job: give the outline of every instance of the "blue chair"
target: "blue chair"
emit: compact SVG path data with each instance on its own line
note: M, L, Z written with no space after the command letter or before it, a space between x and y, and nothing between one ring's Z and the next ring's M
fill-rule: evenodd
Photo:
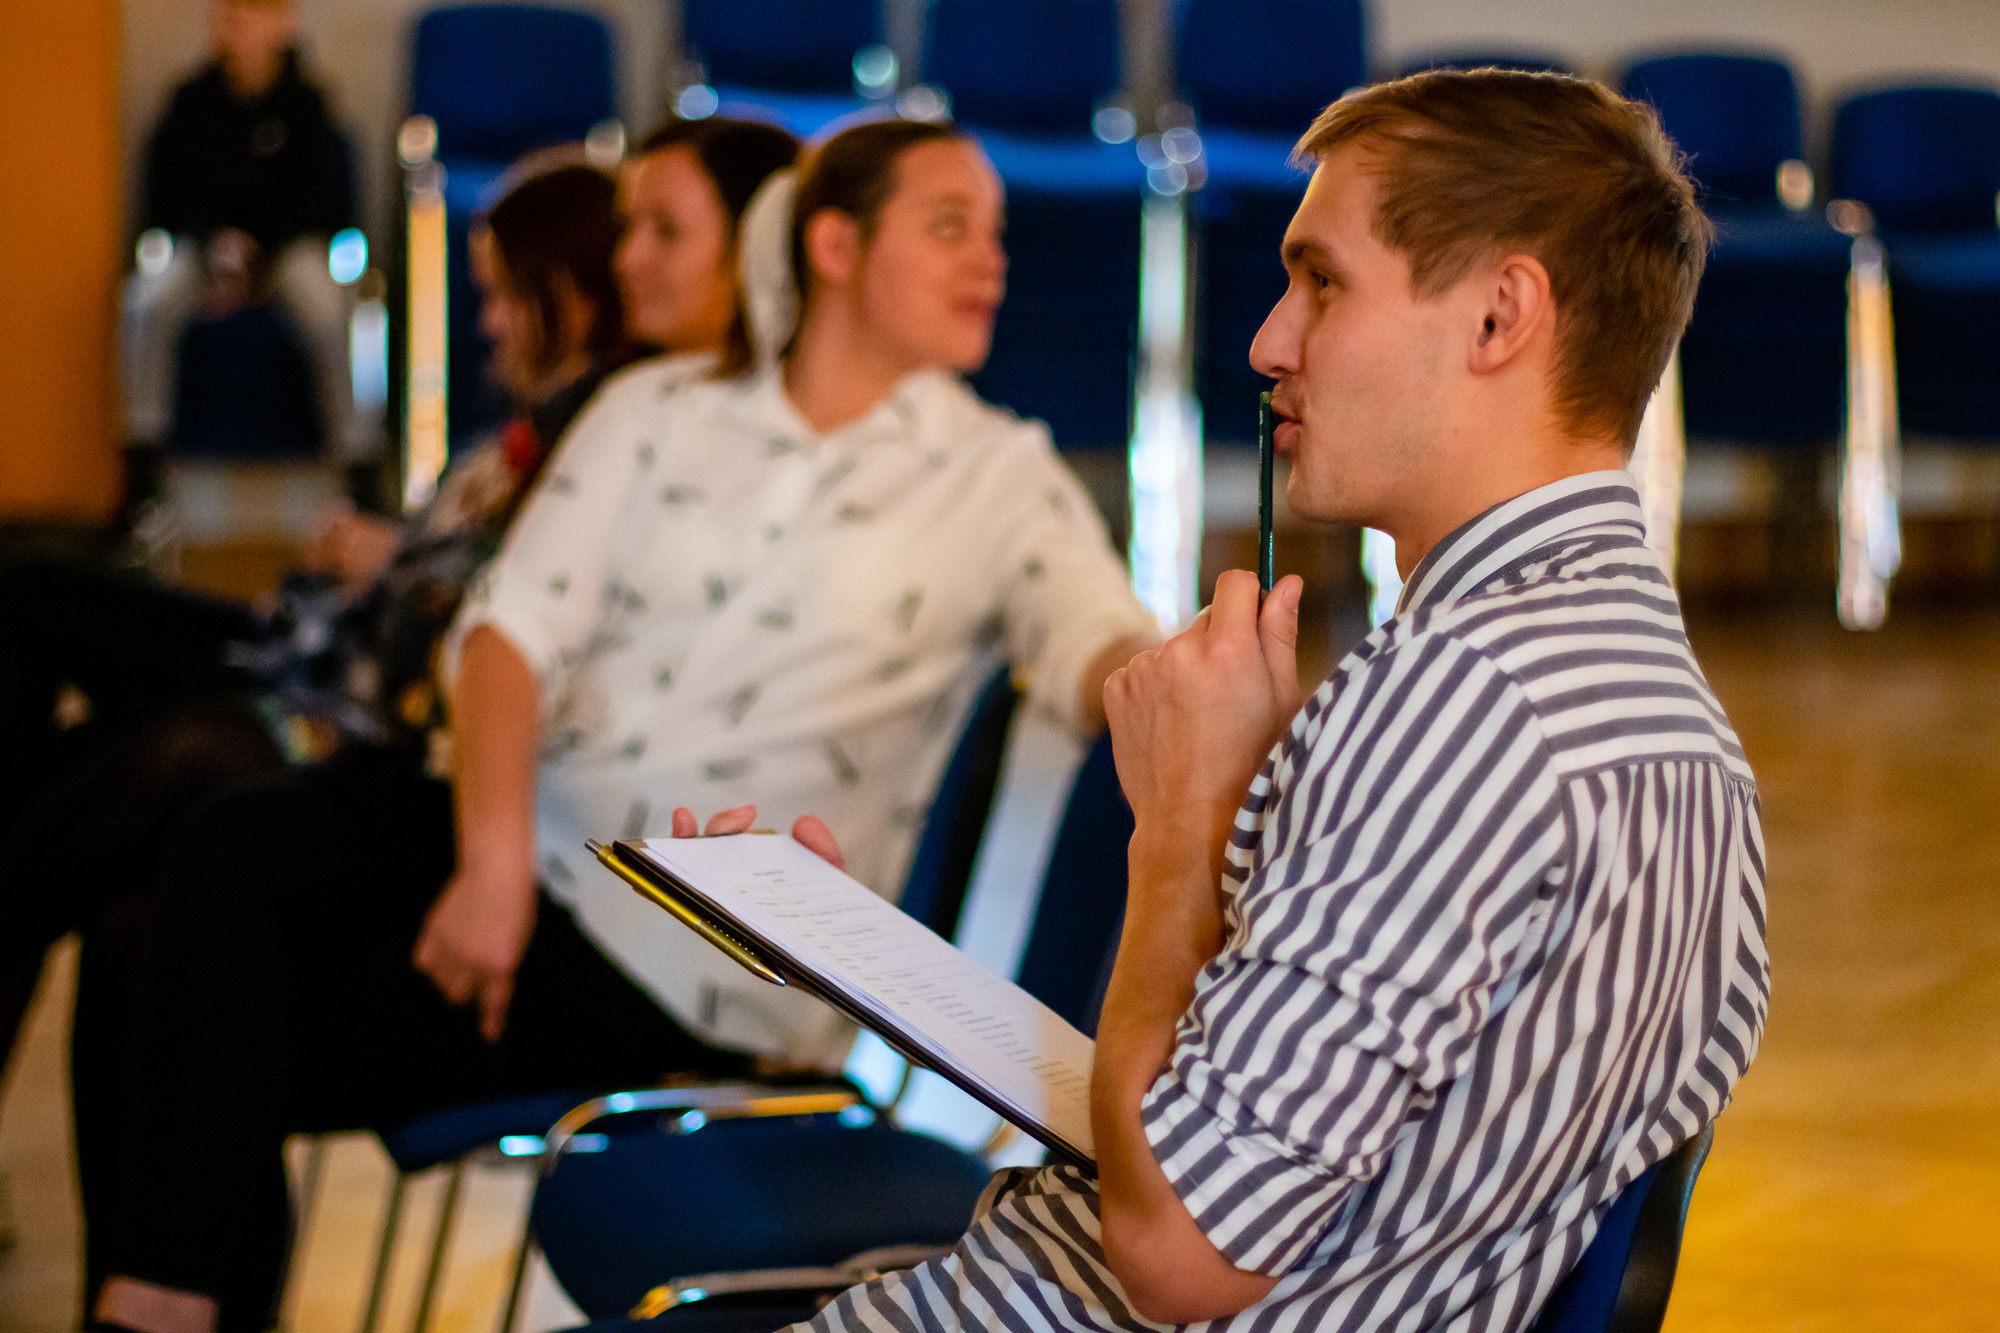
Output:
M1622 91L1657 107L1665 130L1689 158L1718 238L1681 348L1685 420L1690 437L1803 448L1817 455L1840 435L1846 381L1846 307L1850 241L1813 212L1788 210L1777 192L1780 166L1800 156L1800 121L1796 88L1790 68L1778 59L1735 53L1688 53L1643 60L1626 71Z
M957 747L940 780L898 902L906 914L922 921L942 937L951 938L962 914L981 838L993 806L1012 723L1020 698L1009 668L1004 666L995 672L973 701Z
M2000 228L1996 228L1995 200L2000 191L2000 92L1971 87L1905 87L1862 94L1843 103L1835 117L1832 181L1836 194L1868 204L1887 247L1895 324L1897 380L1902 427L1911 432L2000 442Z
M1131 385L1138 313L1140 222L1145 170L1130 146L1101 143L1091 131L1094 104L1118 88L1120 33L1117 0L936 0L926 35L924 78L949 90L954 118L979 139L1007 187L1008 292L997 319L991 357L972 382L986 398L1047 422L1058 445L1068 449L1123 448L1132 427Z
M618 1319L648 1295L662 1329L759 1331L777 1327L770 1314L795 1302L812 1275L773 1276L768 1286L734 1295L751 1307L725 1316L711 1292L674 1279L748 1270L822 1269L869 1250L948 1246L959 1238L991 1173L983 1158L917 1133L892 1128L885 1116L859 1105L810 1115L725 1117L712 1103L690 1119L669 1089L649 1093L643 1107L600 1098L567 1116L554 1132L531 1210L531 1225L551 1269L572 1300L594 1320ZM1092 1031L1126 891L1125 850L1132 828L1105 736L1097 742L1078 771L1055 843L1018 977L1021 984L1070 1022Z
M882 97L894 91L893 63L865 70L856 66L857 57L881 62L885 53L880 0L686 0L683 15L684 41L690 55L716 93L723 112L774 120L801 137L811 137L837 118L863 109L857 88ZM869 88L862 75L886 76Z
M1664 1321L1678 1262L1681 1241L1694 1184L1713 1144L1712 1124L1633 1180L1612 1205L1588 1247L1530 1327L1530 1333L1657 1333Z
M485 374L489 346L477 330L477 296L470 279L467 227L509 165L531 149L582 140L593 126L618 114L612 36L603 22L585 13L533 6L493 4L440 8L425 14L416 25L412 59L411 110L437 122L437 157L446 169L448 268L450 434L454 445L500 423L508 406Z
M1195 390L1203 405L1204 429L1212 441L1255 444L1257 395L1270 384L1249 367L1252 339L1287 287L1279 255L1284 232L1310 178L1290 160L1294 147L1318 113L1350 88L1367 82L1367 31L1362 0L1179 0L1175 36L1178 84L1195 111L1202 141L1207 183L1193 196L1193 224L1199 261L1194 342Z

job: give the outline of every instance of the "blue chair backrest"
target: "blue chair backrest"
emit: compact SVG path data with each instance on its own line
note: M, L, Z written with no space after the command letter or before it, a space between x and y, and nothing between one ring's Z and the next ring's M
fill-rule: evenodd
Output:
M898 903L902 910L948 940L955 936L981 839L990 816L1013 719L1020 698L1009 667L1003 666L992 675L973 701L958 745L940 779Z
M1797 87L1791 70L1782 60L1746 54L1692 53L1648 59L1632 65L1621 84L1626 96L1649 102L1658 110L1666 132L1691 159L1691 171L1707 193L1704 204L1777 206L1776 169L1783 160L1800 156L1801 136Z
M536 146L582 139L592 124L617 114L611 36L597 18L572 11L510 5L471 5L431 11L419 21L416 34L412 70L412 110L438 122L440 157L507 161Z
M1118 781L1108 732L1094 742L1077 774L1050 853L1037 908L1016 975L1017 983L1076 1027L1094 1035L1110 952L1122 922L1127 888L1127 850L1135 825Z
M1349 89L1368 80L1365 17L1361 0L1181 0L1177 12L1176 58L1180 85L1204 123L1299 137L1319 112Z
M1037 133L1088 133L1094 103L1118 88L1120 35L1118 0L936 0L927 28L923 77L949 91L954 119L972 125Z
M785 91L846 93L852 90L852 60L856 51L884 40L880 0L685 0L684 37L688 50L705 64L710 82Z
M1839 107L1834 126L1832 188L1837 197L1858 199L1869 206L1882 230L1932 233L1994 229L1996 191L2000 191L2000 92L1970 87L1904 87L1855 96Z
M1611 1205L1589 1245L1530 1327L1530 1333L1655 1333L1663 1322L1671 1292L1692 1191L1713 1143L1712 1123L1635 1179Z

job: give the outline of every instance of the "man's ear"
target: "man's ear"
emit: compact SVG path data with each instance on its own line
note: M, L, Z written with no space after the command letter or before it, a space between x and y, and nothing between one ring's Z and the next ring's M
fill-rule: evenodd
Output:
M1529 254L1508 254L1489 270L1483 288L1484 301L1477 311L1481 324L1474 332L1468 367L1475 373L1495 373L1517 359L1523 351L1553 331L1554 310L1549 273L1539 260Z
M843 287L852 282L860 262L862 246L859 226L851 216L835 208L822 208L808 220L805 232L805 247L807 259L817 281Z

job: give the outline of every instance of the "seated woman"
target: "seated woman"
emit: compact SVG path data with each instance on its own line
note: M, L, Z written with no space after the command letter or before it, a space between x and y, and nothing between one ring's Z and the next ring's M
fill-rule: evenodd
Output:
M222 802L187 826L180 847L234 836L235 821L262 807L341 842L364 842L382 858L394 858L395 824L374 825L370 810L405 805L411 822L429 815L449 840L447 789L425 773L438 706L429 676L437 642L456 609L468 576L491 553L546 451L631 339L666 350L654 364L668 374L696 373L712 365L726 343L734 282L734 216L764 177L794 159L797 141L766 126L712 120L686 151L693 175L659 190L645 184L656 154L639 158L623 205L639 219L700 237L693 264L679 241L649 248L621 240L618 189L604 173L579 165L525 164L523 181L492 208L473 248L485 296L481 323L495 344L494 365L523 404L538 404L491 445L460 454L429 507L406 524L390 568L337 629L369 652L335 660L362 662L360 669L287 671L290 688L270 695L266 708L297 720L285 732L342 738L338 752ZM116 1144L122 1128L122 1024L107 1019L92 1038L79 1030L79 1141L90 1230L92 1285L116 1264L116 1214L123 1189ZM374 879L345 881L328 871L329 898L308 905L347 922L379 905ZM357 518L340 542L355 564L380 537ZM274 862L231 868L244 892L268 892ZM171 959L184 916L177 898L158 928L169 937L158 952ZM282 1243L281 1214L258 1211L267 1241ZM668 300L654 274L668 268L688 298ZM273 1271L241 1273L242 1289L263 1290L274 1284ZM192 891L177 858L169 858L166 878ZM162 820L142 849L152 856L170 826ZM621 291L634 291L633 318L623 321ZM74 877L72 846L61 870L66 886ZM247 921L229 926L242 939L256 930ZM238 862L229 846L215 845L216 858ZM268 1295L251 1295L251 1310L268 1306ZM204 941L200 949L226 951L227 943ZM724 321L711 318L719 294ZM316 679L338 688L314 691ZM131 880L133 868L110 866Z
M1014 660L1036 701L1086 730L1099 726L1101 680L1154 632L1082 491L1055 458L1044 429L981 404L955 376L984 359L1004 273L998 181L972 142L948 127L882 122L837 135L802 173L796 226L778 216L769 271L794 265L807 281L798 332L769 330L746 350L772 353L735 375L692 381L644 364L613 378L576 422L462 613L451 658L456 839L442 788L394 793L350 783L351 821L301 820L286 800L246 794L193 824L167 877L167 923L135 1066L115 1267L96 1304L98 1319L149 1333L261 1327L283 1255L281 1141L292 1129L385 1124L437 1104L508 1089L576 1087L747 1064L696 1039L805 1062L837 1062L840 1036L820 1013L752 1012L685 972L707 961L666 919L586 863L584 836L664 834L672 807L754 799L774 814L828 810L849 824L856 870L876 886L894 885L965 702L997 653Z
M431 504L402 523L347 511L328 524L270 616L117 571L51 562L15 566L0 579L0 823L0 895L10 926L0 947L0 1062L15 1037L48 944L74 928L85 934L85 989L79 1001L80 1047L100 1017L118 1030L130 947L143 935L143 885L170 831L185 813L233 782L359 743L420 753L435 707L427 681L433 647L452 617L471 571L491 555L512 509L551 444L608 371L624 361L626 343L611 259L618 232L613 181L581 164L558 166L527 178L494 206L476 234L483 326L494 343L493 371L523 412L495 444L466 451ZM74 850L87 845L98 855L80 862Z

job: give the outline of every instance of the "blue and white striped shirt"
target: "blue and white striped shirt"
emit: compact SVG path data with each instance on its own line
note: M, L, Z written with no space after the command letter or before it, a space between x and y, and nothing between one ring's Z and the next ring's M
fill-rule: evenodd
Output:
M1265 1333L1295 1330L1519 1330L1532 1320L1625 1185L1720 1113L1755 1051L1767 1009L1762 843L1754 782L1737 739L1692 657L1671 585L1647 547L1630 476L1608 471L1567 478L1491 509L1443 540L1412 573L1398 614L1353 651L1299 714L1246 796L1230 849L1226 947L1201 972L1172 1055L1141 1111L1159 1163L1204 1234L1238 1266L1282 1279L1262 1302L1212 1326ZM1067 1167L1007 1174L963 1241L946 1257L846 1292L813 1327L886 1333L969 1328L1025 1333L1146 1328L1102 1260L1094 1179Z

